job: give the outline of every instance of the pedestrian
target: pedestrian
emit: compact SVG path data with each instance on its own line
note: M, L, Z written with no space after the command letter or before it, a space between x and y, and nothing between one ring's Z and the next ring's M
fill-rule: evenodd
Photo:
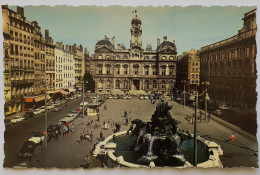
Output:
M108 128L110 128L110 122L108 120L107 127Z
M104 135L103 137L103 133L101 129L100 135L100 139L102 142Z
M59 132L58 130L55 130L55 138L57 141Z
M81 132L80 136L80 140L79 143L82 143L83 139L83 134Z
M209 111L208 118L208 123L210 121L211 113Z
M127 127L128 123L128 117L126 117L126 123L125 123Z
M107 110L107 105L105 103L104 108L104 110Z
M100 121L99 113L97 113L97 121Z
M89 168L90 159L88 155L86 155L85 160L85 168Z
M92 143L93 135L93 131L91 131L90 136L90 140Z
M69 131L69 129L66 125L65 127L65 135L67 135Z
M235 136L233 132L229 139L230 144L231 143L234 142L235 138Z

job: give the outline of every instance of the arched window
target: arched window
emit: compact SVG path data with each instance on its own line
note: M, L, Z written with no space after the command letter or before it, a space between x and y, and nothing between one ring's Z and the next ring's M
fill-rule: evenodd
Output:
M124 74L127 75L128 73L128 66L126 65L124 65Z
M144 68L145 72L145 75L149 75L149 66L145 66Z
M161 57L162 60L166 60L166 57L164 56Z
M166 87L166 81L164 80L162 80L162 89L165 89Z
M157 81L155 79L153 82L153 88L157 88Z
M106 65L106 74L109 75L111 74L110 69L111 71L110 67L111 69L111 65Z
M118 80L116 80L116 88L120 88L120 81Z
M170 66L169 69L169 75L173 75L174 70L174 66Z
M119 64L115 66L115 73L119 75L120 73L120 65Z
M166 75L166 66L162 66L161 69L162 70L161 75Z
M126 80L124 80L124 87L125 89L128 88L128 81Z
M134 65L133 67L134 71L134 74L137 75L138 75L139 70L139 66L138 65Z
M145 88L148 89L149 89L149 81L147 79L145 82Z

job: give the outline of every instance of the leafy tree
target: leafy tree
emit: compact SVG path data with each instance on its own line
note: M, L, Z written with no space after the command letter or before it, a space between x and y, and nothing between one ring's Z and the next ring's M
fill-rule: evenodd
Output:
M86 86L86 83L85 86L86 88L84 89L89 90L91 90L93 93L95 90L95 81L93 80L93 76L89 73L85 73L84 77L83 78L85 82L87 81L88 82Z

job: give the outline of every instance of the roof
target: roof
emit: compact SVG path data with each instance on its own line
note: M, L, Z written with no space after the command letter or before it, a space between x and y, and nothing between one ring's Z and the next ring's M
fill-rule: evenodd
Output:
M141 20L140 19L137 15L132 19L131 24L141 24Z
M110 41L106 39L104 39L99 41L95 44L98 45L110 45L108 46L112 45Z

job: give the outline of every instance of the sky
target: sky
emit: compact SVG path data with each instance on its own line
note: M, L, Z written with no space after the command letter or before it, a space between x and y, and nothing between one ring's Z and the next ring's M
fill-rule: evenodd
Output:
M131 20L136 14L132 14L132 10L137 10L137 14L142 22L142 30L143 48L145 49L148 44L152 44L152 49L156 49L157 45L157 38L163 39L165 35L169 41L175 40L178 55L193 48L198 50L202 47L236 35L243 25L243 18L245 13L255 8L252 6L241 6L243 7L227 6L223 7L219 6L207 7L197 6L179 7L181 6L147 7L132 7L112 6L108 7L86 6L75 7L71 6L24 6L24 11L26 19L30 21L37 21L41 28L43 35L45 29L49 29L50 36L56 41L63 41L64 44L81 44L89 50L90 54L94 53L95 46L96 42L103 39L105 35L109 38L115 37L115 44L124 43L127 49L130 47L130 36ZM16 7L12 5L11 9L16 11Z

